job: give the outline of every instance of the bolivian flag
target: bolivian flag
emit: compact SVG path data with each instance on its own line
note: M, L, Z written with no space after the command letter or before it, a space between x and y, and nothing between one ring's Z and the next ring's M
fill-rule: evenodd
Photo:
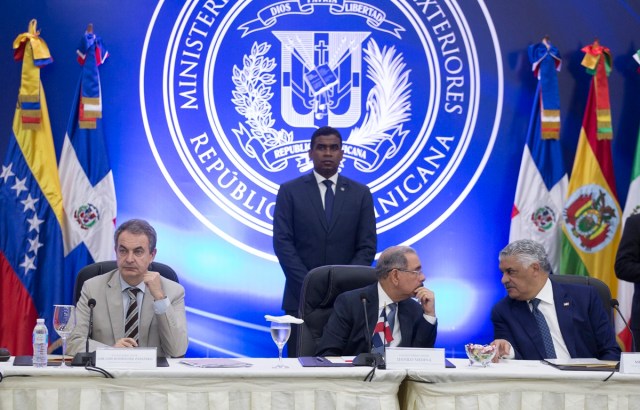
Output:
M568 189L568 194L563 213L564 222L563 229L561 273L582 275L595 277L606 282L615 298L617 293L617 280L614 273L615 256L620 239L620 230L622 213L617 199L611 150L612 131L607 77L611 68L611 56L608 48L602 46L597 42L582 49L586 54L582 63L593 76Z

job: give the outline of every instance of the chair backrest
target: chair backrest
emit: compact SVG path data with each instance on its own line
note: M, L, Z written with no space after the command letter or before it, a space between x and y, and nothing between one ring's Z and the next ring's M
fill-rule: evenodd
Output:
M346 291L360 288L376 282L375 268L370 266L348 265L328 265L312 269L306 276L302 287L299 314L304 323L300 325L297 342L298 356L311 356L315 354L317 341L322 335L323 330L333 310L334 301L338 295Z
M552 282L571 284L578 284L592 286L596 288L596 290L602 301L604 309L609 313L609 318L612 325L614 324L614 311L611 305L612 296L609 288L607 284L597 278L586 276L566 274L551 274L549 276Z
M74 303L77 304L81 294L82 287L85 281L91 278L111 271L117 268L117 264L116 261L104 261L91 264L86 266L79 271L74 284ZM175 282L179 282L176 272L169 265L154 261L149 266L148 271L157 271L162 276Z

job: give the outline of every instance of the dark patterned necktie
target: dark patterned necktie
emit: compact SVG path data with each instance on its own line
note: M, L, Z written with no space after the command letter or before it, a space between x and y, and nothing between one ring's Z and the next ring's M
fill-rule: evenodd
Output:
M139 312L137 300L137 293L141 290L135 287L131 287L127 289L127 293L129 297L129 305L127 311L125 322L125 337L132 338L138 341L138 332Z
M324 199L325 211L327 222L331 222L332 211L334 199L334 193L332 187L333 182L327 179L323 181L323 182L327 188L326 190Z
M547 323L544 316L538 308L539 302L540 304L540 299L535 298L530 302L533 308L532 312L536 320L539 330L541 334L545 349L546 353L546 358L557 358L555 351L550 331Z

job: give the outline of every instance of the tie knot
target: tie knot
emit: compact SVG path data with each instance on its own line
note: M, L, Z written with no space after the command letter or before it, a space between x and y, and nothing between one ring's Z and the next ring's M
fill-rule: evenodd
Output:
M136 287L129 287L127 290L130 299L135 299L137 295L138 292L140 292L140 289Z
M530 301L530 302L534 309L537 309L539 304L541 300L537 298L535 298Z
M331 189L333 182L331 180L327 179L323 181L322 181L324 185L328 188L326 189Z

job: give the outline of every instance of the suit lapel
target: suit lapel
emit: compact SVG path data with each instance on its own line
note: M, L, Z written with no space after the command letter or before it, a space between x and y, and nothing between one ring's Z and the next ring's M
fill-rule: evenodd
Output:
M397 319L400 325L401 339L400 347L410 347L413 337L412 333L413 333L414 320L406 310L408 306L407 307L407 303L415 303L412 299L408 299L398 303L398 310Z
M333 228L337 220L337 215L340 215L343 207L345 203L348 191L349 185L348 181L342 176L338 175L338 178L335 191L335 196L334 203L331 220L328 226L329 230Z
M378 319L379 309L378 305L379 305L377 286L377 282L368 286L367 290L366 295L369 301L367 308L367 317L369 321L371 336L372 338L374 329Z
M564 342L571 357L577 357L575 345L576 341L571 330L573 329L573 303L569 296L559 284L552 283L552 287L555 307L557 317L560 329Z
M154 314L148 314L148 312L154 312L153 307L153 297L149 291L148 287L145 287L144 297L143 298L142 305L139 311L139 346L149 346L149 334L151 327L151 322L153 319Z
M544 344L534 317L530 310L527 302L512 300L512 308L513 314L516 319L521 325L541 357L545 357L546 353L544 350Z
M114 341L124 337L124 309L122 299L122 290L120 282L120 273L117 269L107 283L106 292L106 299L111 323L114 335Z
M314 175L312 171L312 173L307 175L304 181L306 193L311 205L325 230L328 230L329 226L326 220L326 217L320 194L320 190ZM335 208L335 201L334 203L334 210Z

